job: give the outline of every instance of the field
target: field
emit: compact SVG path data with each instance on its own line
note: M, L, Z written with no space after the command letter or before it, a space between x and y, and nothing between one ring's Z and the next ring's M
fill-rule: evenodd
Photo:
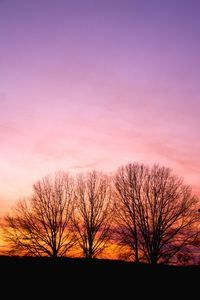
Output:
M50 298L54 295L56 298L69 299L75 298L83 299L87 298L91 299L112 297L111 299L121 296L124 299L131 298L149 297L168 298L174 295L187 297L192 300L194 294L198 299L200 274L200 266L170 266L164 265L152 266L145 264L137 264L123 261L99 259L91 260L72 258L60 258L56 259L46 258L32 258L28 257L24 258L14 257L0 257L1 281L1 289L6 291L8 300L12 296L19 297L28 296L28 298L34 296L39 298L42 296L46 299Z

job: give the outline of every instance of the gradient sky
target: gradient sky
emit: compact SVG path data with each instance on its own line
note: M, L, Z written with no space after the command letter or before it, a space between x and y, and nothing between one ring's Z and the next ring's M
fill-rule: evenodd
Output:
M146 162L150 164L158 162L172 168L176 174L182 176L198 192L200 184L200 0L53 0L0 0L0 207L2 211L11 207L16 200L30 194L33 183L45 175L58 170L66 170L74 173L95 168L99 170L112 171L122 164L132 161Z

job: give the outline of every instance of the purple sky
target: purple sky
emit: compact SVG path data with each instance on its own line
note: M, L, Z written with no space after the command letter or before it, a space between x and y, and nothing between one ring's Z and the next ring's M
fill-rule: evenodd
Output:
M200 1L195 0L69 0L0 0L0 184L0 206L2 210L10 207L15 201L31 192L32 184L43 176L61 169L71 172L78 172L95 168L99 170L112 171L122 164L132 161L163 164L172 168L176 174L180 175L198 191L200 183Z

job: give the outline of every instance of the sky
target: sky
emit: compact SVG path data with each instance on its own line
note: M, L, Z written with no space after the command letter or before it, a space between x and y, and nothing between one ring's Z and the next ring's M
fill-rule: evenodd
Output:
M1 212L7 211L19 199L30 195L33 183L44 176L62 169L73 174L93 169L109 172L113 172L122 164L136 161L150 164L157 163L172 168L175 174L184 178L186 183L190 184L198 195L200 188L200 26L200 1L196 0L56 0L0 0L0 208Z

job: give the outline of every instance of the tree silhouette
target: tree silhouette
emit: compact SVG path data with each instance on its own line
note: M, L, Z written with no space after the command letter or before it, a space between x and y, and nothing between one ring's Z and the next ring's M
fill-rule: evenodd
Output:
M104 250L107 245L110 238L111 231L110 233L112 218L111 195L111 189L108 177L99 172L93 171L86 174L82 174L77 177L76 196L76 208L74 212L73 219L74 226L76 235L78 240L79 246L85 258L93 258L100 254Z
M139 238L138 215L138 195L140 195L145 175L148 169L144 165L137 164L129 164L118 169L114 179L115 191L115 207L116 205L115 214L115 232L117 236L117 240L123 248L129 249L128 254L132 257L135 262L139 262Z
M72 231L71 230L71 216L74 208L73 181L67 173L59 172L52 176L47 176L38 181L33 187L33 195L30 199L21 201L18 202L14 210L12 215L7 215L5 218L4 232L5 238L8 243L8 248L11 253L27 254L27 255L56 257L65 255L68 250L74 245L76 241Z
M197 210L197 206L198 200L192 194L191 187L183 183L183 180L174 175L170 169L156 165L151 168L142 164L134 163L120 168L115 176L116 204L118 208L116 211L117 233L120 243L132 250L135 262L139 259L147 261L153 264L160 262L169 262L179 255L190 251L190 246L195 244L199 236L198 224L200 219Z

